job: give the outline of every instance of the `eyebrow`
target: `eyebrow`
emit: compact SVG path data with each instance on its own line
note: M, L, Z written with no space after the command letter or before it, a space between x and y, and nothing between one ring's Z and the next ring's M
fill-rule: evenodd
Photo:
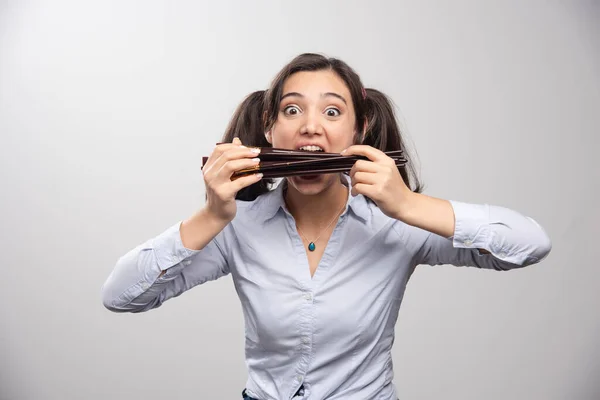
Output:
M347 106L347 102L344 98L344 97L336 93L332 92L327 92L321 95L321 97L329 97L327 96L335 97L339 99L344 102ZM281 101L288 97L297 97L304 98L305 96L297 92L290 92L285 94L281 97Z

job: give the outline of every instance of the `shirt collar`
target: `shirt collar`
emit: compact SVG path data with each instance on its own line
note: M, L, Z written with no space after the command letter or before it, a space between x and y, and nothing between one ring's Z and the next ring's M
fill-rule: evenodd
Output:
M263 216L265 223L274 217L279 211L288 212L285 203L283 195L287 181L283 178L275 188L260 196L251 208L255 208L260 211ZM347 206L342 215L350 210L359 218L366 222L372 213L368 200L362 195L352 196L349 190L348 195ZM346 186L350 188L351 182L349 175L343 174Z

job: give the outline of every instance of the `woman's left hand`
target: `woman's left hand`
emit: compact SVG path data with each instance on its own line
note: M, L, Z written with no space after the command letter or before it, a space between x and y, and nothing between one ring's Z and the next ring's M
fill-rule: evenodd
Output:
M345 156L356 155L361 155L366 157L370 160L359 160L355 163L350 172L351 182L352 188L350 193L354 196L361 194L368 197L374 201L384 214L395 219L399 219L405 204L407 203L413 193L403 180L393 159L388 156L383 152L371 146L365 145L353 145L346 149L341 154Z

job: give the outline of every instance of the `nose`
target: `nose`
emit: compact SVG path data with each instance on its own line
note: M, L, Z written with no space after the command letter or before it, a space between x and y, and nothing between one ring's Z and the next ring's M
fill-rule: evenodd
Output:
M300 133L309 135L322 134L323 132L323 128L320 122L320 115L316 111L306 112L304 122L300 129Z

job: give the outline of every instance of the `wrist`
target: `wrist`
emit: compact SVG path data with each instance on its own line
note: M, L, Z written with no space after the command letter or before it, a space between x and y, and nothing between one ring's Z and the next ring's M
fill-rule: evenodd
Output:
M232 220L229 218L227 218L214 212L208 207L204 207L199 211L195 217L199 220L205 225L219 229L219 230L226 226Z
M396 219L401 221L408 225L414 226L439 235L445 237L449 237L454 234L455 224L454 210L451 203L447 200L436 198L419 193L413 193L407 195L399 206Z
M411 218L411 215L414 215L414 211L418 206L418 204L422 195L418 193L409 190L398 204L397 210L394 214L394 218L408 224Z
M182 242L185 248L193 250L200 250L222 230L224 229L228 222L214 215L207 208L202 208L189 218L183 221L180 227L180 234Z

